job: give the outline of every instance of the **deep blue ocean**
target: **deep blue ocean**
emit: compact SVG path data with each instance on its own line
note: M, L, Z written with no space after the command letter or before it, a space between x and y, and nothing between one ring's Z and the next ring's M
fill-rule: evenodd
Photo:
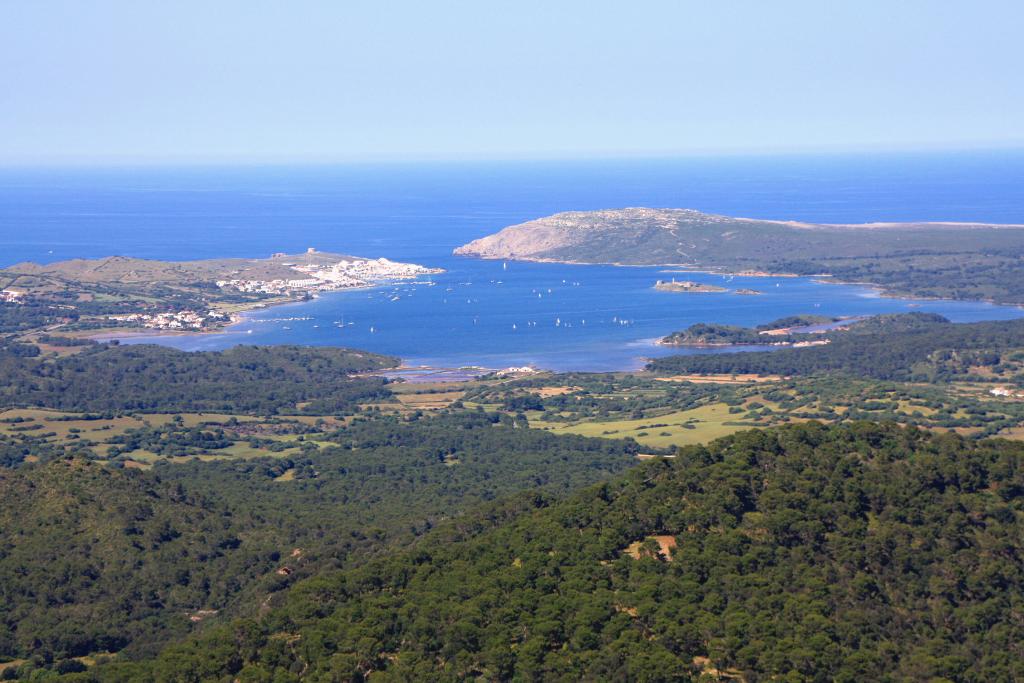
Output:
M842 316L914 310L937 311L956 321L1020 317L1024 310L981 303L884 299L864 287L819 284L805 279L736 278L726 285L763 290L764 296L662 294L651 288L664 269L494 262L452 257L452 248L506 226L560 211L638 206L691 208L735 216L827 222L934 220L1024 223L1024 152L1007 152L704 158L628 161L376 164L326 166L76 169L0 169L0 266L26 260L41 262L116 254L171 260L239 256L255 257L307 248L408 261L448 269L430 285L409 285L325 295L315 301L258 311L224 334L149 338L188 350L223 348L237 343L343 345L399 355L411 364L504 366L530 364L553 369L607 370L639 367L642 358L666 352L650 341L698 321L753 325L800 312ZM721 275L680 276L721 284Z

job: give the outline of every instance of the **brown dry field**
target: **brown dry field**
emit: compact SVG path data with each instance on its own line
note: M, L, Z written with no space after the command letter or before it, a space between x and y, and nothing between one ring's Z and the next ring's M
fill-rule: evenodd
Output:
M556 396L568 394L580 390L580 387L566 386L555 386L551 387L544 387L535 392L542 398L546 398Z
M635 559L641 558L641 547L647 540L653 540L657 542L659 546L659 555L667 561L671 562L672 558L671 551L677 546L677 542L674 536L666 535L653 535L629 545L624 552Z
M454 402L462 397L465 393L464 392L435 392L419 394L398 394L396 397L403 406L422 409L439 409L446 408Z

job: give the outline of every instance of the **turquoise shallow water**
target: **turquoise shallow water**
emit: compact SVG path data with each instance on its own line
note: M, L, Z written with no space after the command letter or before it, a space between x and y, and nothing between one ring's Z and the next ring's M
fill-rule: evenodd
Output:
M429 285L406 285L325 295L314 301L258 311L224 334L144 339L187 349L223 348L237 343L345 345L400 355L411 364L503 366L529 364L556 369L606 370L638 367L644 357L666 352L651 340L697 321L752 325L800 312L843 316L915 310L934 311L958 321L1019 317L1022 309L967 302L904 301L884 298L864 287L818 284L808 279L734 278L730 283L715 275L679 276L728 286L761 290L762 296L662 293L651 288L663 269L520 263L503 263L452 257L453 247L513 223L559 211L643 205L685 207L732 215L830 222L893 220L966 220L1024 223L1024 153L708 159L568 163L438 164L325 167L63 170L0 170L0 264L120 254L167 259L254 256L315 246L321 250L408 260L448 269Z

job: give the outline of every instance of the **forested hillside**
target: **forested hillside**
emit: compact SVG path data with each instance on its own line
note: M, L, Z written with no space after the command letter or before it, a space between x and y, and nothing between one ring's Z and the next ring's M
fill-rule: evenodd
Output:
M626 475L477 535L444 528L409 551L299 584L281 607L258 619L237 621L170 648L153 662L94 669L97 680L237 680L244 681L373 680L687 680L704 673L749 681L1013 680L1024 676L1024 497L1024 445L1001 441L972 442L889 425L861 423L836 428L812 424L741 433L635 469Z
M37 347L25 344L13 344L0 348L0 406L34 406L77 411L215 411L265 414L301 412L312 414L330 414L350 412L358 402L384 398L390 394L380 377L352 377L356 374L397 366L397 359L361 351L330 347L275 346L271 347L239 346L224 351L188 353L153 345L124 346L95 345L77 354L54 359L35 355Z
M56 667L69 658L112 650L124 658L149 653L194 626L194 618L210 620L218 609L237 614L254 614L294 581L329 567L350 566L373 553L400 546L472 508L524 490L560 495L608 477L635 463L635 446L621 441L555 436L514 426L509 418L472 413L410 421L382 418L360 421L305 447L301 455L283 460L227 461L158 466L148 472L117 469L77 456L0 471L0 630L0 656L34 657L35 666Z

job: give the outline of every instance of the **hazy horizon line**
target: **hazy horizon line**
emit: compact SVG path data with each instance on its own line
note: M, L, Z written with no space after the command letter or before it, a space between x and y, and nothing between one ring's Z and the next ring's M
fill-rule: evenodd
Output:
M896 155L986 153L1024 153L1024 141L1009 143L991 143L936 145L916 145L838 146L795 148L715 149L665 152L650 151L617 152L611 151L584 153L557 152L516 155L508 154L447 156L443 155L383 155L352 157L271 155L267 156L212 156L142 157L119 155L98 158L54 157L35 159L0 159L0 170L84 168L120 168L143 167L152 168L199 167L348 166L439 164L515 163L629 161L655 161L760 158Z

